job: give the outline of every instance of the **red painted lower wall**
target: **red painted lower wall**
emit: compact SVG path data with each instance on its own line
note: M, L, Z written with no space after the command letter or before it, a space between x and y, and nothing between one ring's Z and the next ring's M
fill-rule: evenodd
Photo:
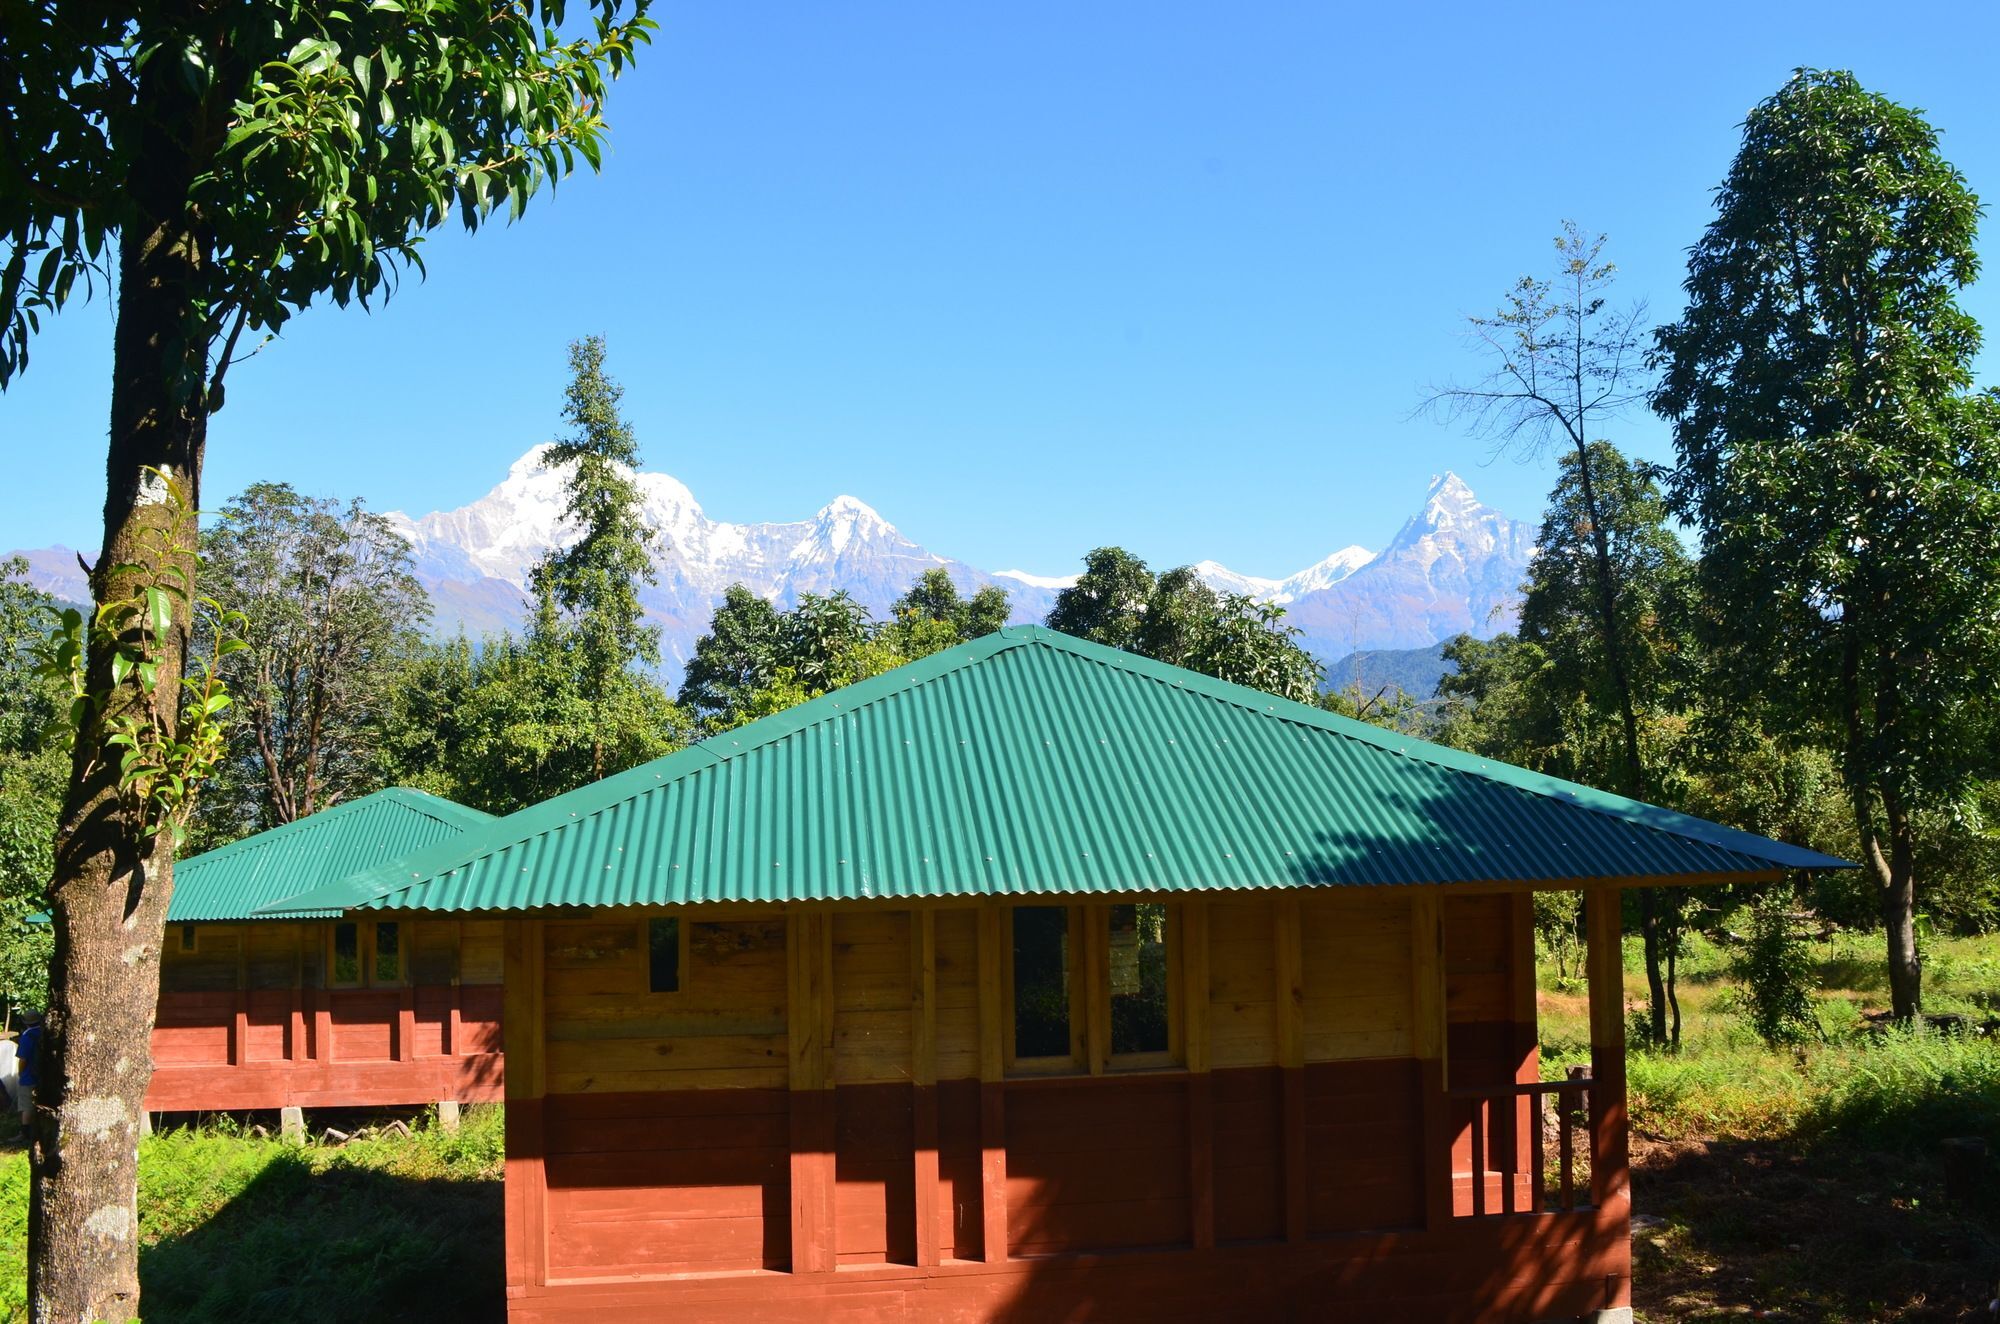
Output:
M1420 1066L1412 1060L1314 1063L1291 1077L1275 1068L1006 1082L983 1117L979 1082L845 1087L830 1091L728 1090L550 1097L532 1113L539 1135L509 1134L510 1203L519 1163L542 1163L545 1269L509 1234L512 1321L892 1318L1029 1319L1335 1318L1540 1321L1624 1303L1629 1270L1628 1229L1593 1212L1480 1220L1453 1218L1427 1231ZM1004 1151L1005 1257L984 1260L981 1147L995 1129ZM1287 1088L1305 1101L1296 1131L1286 1135ZM808 1252L790 1244L795 1219L815 1237ZM919 1138L935 1135L935 1166L919 1155ZM1207 1217L1215 1248L1196 1250Z
M544 1109L549 1276L554 1279L785 1268L790 1264L788 1097L778 1089L549 1096Z
M1504 1223L1469 1224L1438 1234L1384 1234L1179 1251L1045 1257L988 1264L958 1262L922 1269L899 1265L850 1266L825 1274L755 1274L644 1282L626 1281L523 1288L509 1300L509 1324L717 1324L901 1320L1008 1321L1367 1321L1371 1324L1522 1324L1571 1318L1630 1301L1624 1293L1630 1255L1619 1247L1630 1231L1581 1213Z
M155 1112L418 1105L437 1101L484 1102L502 1098L501 989L496 984L377 990L268 990L162 993L152 1041L154 1072L144 1106Z

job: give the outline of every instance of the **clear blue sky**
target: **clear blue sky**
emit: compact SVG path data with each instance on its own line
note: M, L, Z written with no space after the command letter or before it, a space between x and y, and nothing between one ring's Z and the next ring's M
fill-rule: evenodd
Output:
M568 339L602 331L649 465L678 475L719 519L802 518L841 491L861 496L925 545L988 567L1064 573L1086 547L1117 540L1162 565L1211 555L1247 573L1285 574L1350 541L1380 547L1438 469L1457 468L1490 501L1523 517L1539 511L1551 468L1487 461L1485 445L1411 413L1425 383L1473 370L1457 329L1525 269L1541 270L1562 217L1610 232L1628 292L1672 315L1686 246L1699 234L1746 110L1801 64L1854 68L1867 86L1927 110L1974 187L2000 200L2000 9L1986 5L1743 4L1721 6L1403 6L1152 4L660 4L658 42L611 97L615 143L602 176L574 178L514 227L433 239L428 283L411 281L383 313L314 309L233 377L209 447L207 505L260 478L415 513L472 499L555 425ZM0 492L0 547L96 543L109 363L109 313L103 301L62 316L0 408L11 481ZM1967 301L2000 340L2000 270ZM1619 439L1662 456L1663 429L1640 418Z

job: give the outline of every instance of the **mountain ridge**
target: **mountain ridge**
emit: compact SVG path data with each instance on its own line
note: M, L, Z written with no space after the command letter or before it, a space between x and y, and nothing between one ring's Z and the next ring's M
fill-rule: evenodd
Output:
M710 519L688 486L665 472L632 472L647 523L656 530L656 584L642 586L639 601L659 628L669 672L678 673L726 589L737 582L785 607L804 594L846 590L879 617L923 570L944 568L963 593L994 585L1009 592L1013 621L1040 620L1074 576L1040 575L1016 568L989 572L922 547L858 496L839 494L804 520L739 523ZM1213 588L1283 605L1304 646L1325 662L1360 650L1424 648L1464 631L1486 635L1514 626L1519 585L1533 551L1534 527L1483 505L1457 474L1434 476L1422 506L1379 553L1353 543L1284 578L1246 575L1210 559L1194 563L1197 574ZM545 446L536 446L511 463L502 480L467 505L414 517L397 509L384 516L411 545L416 572L433 599L433 632L477 635L519 628L525 620L529 571L544 551L572 542L577 533L562 518L562 475L544 463ZM31 580L60 597L75 594L83 580L74 553L59 548L28 551Z

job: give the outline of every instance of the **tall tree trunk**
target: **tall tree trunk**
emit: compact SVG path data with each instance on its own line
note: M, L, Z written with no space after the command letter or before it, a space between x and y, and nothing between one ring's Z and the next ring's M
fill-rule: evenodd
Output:
M1915 924L1914 831L1907 809L1897 795L1884 795L1888 839L1887 868L1881 893L1887 945L1888 970L1893 1014L1898 1021L1910 1022L1921 1015L1921 959L1916 943Z
M1590 468L1588 447L1579 431L1576 438L1580 487L1592 528L1600 628L1606 661L1620 713L1625 767L1620 790L1629 798L1642 801L1647 795L1632 688L1617 624L1615 574ZM1678 1015L1674 1016L1670 1034L1669 1015L1670 991L1662 972L1659 898L1653 888L1640 889L1641 935L1649 997L1649 1026L1652 1043L1679 1046Z
M163 935L172 877L172 834L144 835L142 816L119 791L119 751L104 744L113 712L91 712L75 743L72 773L57 833L51 910L56 942L31 1134L28 1290L34 1324L129 1320L139 1316L136 1150L147 1085ZM173 475L196 500L206 429L206 338L198 312L205 243L186 217L188 154L170 136L165 115L147 135L127 186L145 220L122 230L104 538L91 589L98 603L133 597L148 575L121 567L155 560L150 533L173 517L164 487L148 467ZM158 658L157 690L172 719L188 638L188 605L177 600L172 630ZM87 689L130 704L134 692L111 684L111 650L93 643L87 657ZM178 78L165 58L150 63L149 82ZM193 557L186 555L180 568L192 577Z
M1855 605L1857 598L1873 602L1872 596L1850 593L1843 600L1846 617L1841 677L1845 745L1842 771L1854 813L1863 866L1877 886L1885 928L1887 965L1893 1014L1899 1022L1911 1022L1921 1015L1921 967L1915 932L1914 826L1902 796L1871 781L1869 722L1882 723L1891 686L1878 681L1872 715L1864 705L1861 633Z

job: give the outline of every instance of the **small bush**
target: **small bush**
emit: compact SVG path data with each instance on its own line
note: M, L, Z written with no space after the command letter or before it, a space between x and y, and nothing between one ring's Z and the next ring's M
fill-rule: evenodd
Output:
M1812 998L1814 961L1794 929L1790 913L1792 898L1788 889L1773 888L1763 893L1750 909L1750 935L1731 962L1731 973L1743 984L1736 1001L1759 1037L1772 1048L1797 1045L1821 1036Z

